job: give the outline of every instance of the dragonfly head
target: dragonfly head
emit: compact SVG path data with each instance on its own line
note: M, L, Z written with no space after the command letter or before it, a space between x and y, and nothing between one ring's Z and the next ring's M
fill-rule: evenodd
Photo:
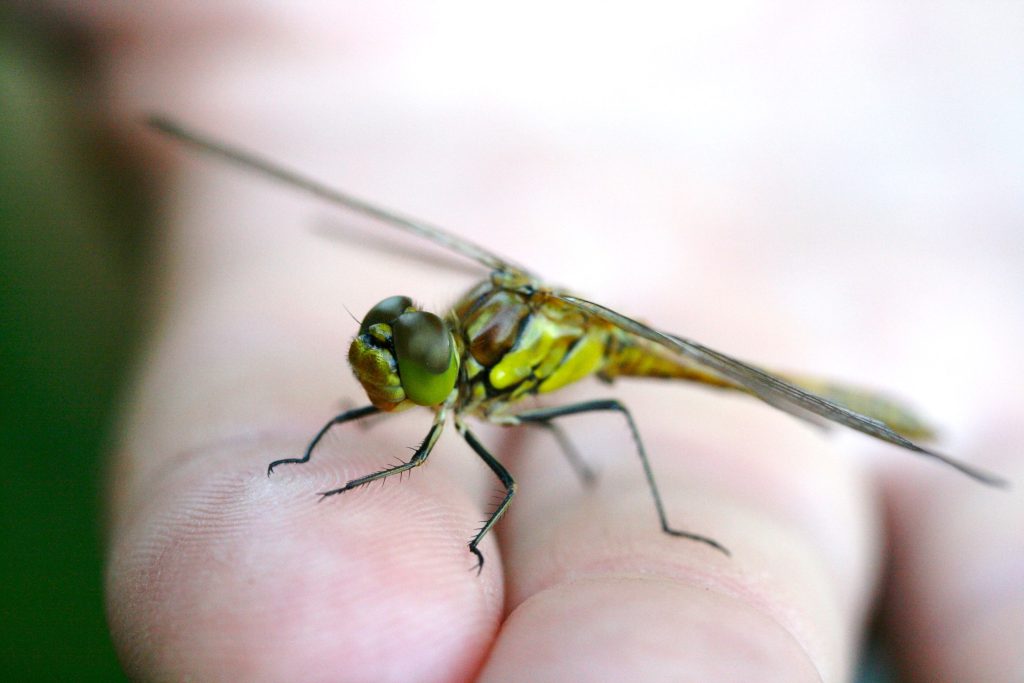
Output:
M458 375L459 357L452 333L442 319L431 313L419 310L407 296L393 296L381 301L368 312L361 323L359 333L352 341L348 355L353 372L364 388L373 405L384 411L396 411L415 405L434 406L444 402L454 387Z

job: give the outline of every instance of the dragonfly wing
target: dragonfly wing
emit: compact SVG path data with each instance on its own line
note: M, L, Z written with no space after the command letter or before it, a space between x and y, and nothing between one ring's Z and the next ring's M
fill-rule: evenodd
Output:
M582 310L698 363L742 386L770 405L798 417L821 425L824 421L837 423L908 450L934 458L981 482L996 486L1007 486L1005 480L918 445L897 433L882 421L868 417L839 404L802 389L779 377L693 341L671 334L659 331L601 305L568 294L558 294L560 299Z
M250 152L215 140L203 134L187 128L167 118L153 114L146 120L150 127L207 153L217 156L243 168L274 179L331 203L379 220L395 228L411 233L435 243L450 251L469 258L489 269L535 277L528 270L476 244L429 223L393 212L373 203L343 192Z

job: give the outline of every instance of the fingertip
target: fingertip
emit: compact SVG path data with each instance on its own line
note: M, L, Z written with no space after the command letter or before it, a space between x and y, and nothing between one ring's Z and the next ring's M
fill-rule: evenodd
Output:
M667 604L694 593L708 597L696 611L679 605L681 618L665 617L676 634L676 647L653 670L700 680L763 680L757 668L774 666L784 680L833 680L848 675L876 578L879 537L868 480L838 454L830 453L817 435L785 422L773 426L766 415L762 420L769 438L755 436L741 448L741 441L763 425L727 433L727 445L708 446L724 439L711 433L716 425L695 420L691 431L709 430L708 442L680 438L671 417L660 431L649 429L643 435L670 524L687 532L668 535L657 526L656 506L634 451L607 438L599 428L572 432L589 441L588 457L608 456L623 464L608 468L598 491L570 496L553 476L556 466L536 452L527 459L545 476L521 475L522 493L502 534L509 577L509 602L513 611L556 590L572 591L583 581L648 581L662 587ZM586 632L602 628L596 622L615 620L634 625L619 654L636 645L632 661L647 662L637 637L663 627L655 618L643 618L658 601L652 598L637 610L630 606L628 589L621 611L603 604L623 599L610 591L603 595L601 609L574 621L582 609L559 615L563 626L548 637L574 644L577 625ZM770 642L787 651L786 664L755 656L750 670L730 670L730 648L745 648L735 634L745 634L753 651ZM534 622L509 646L500 641L513 637L503 629L494 655L514 660L537 645L531 638L544 627ZM700 632L708 624L730 646L702 642ZM514 665L488 663L498 671L512 671Z
M368 680L465 680L477 668L498 623L501 606L500 572L479 579L458 570L466 560L463 525L472 502L441 476L423 475L392 489L337 497L337 505L314 505L313 490L349 476L331 465L309 464L295 477L270 481L251 465L295 446L290 439L274 442L261 440L198 450L153 481L143 483L113 537L107 580L111 630L125 669L134 680L336 680L341 672L358 672ZM356 457L355 468L366 466Z
M517 605L506 621L501 635L480 677L481 681L522 680L525 671L531 681L688 680L711 681L748 681L797 683L823 680L809 655L787 629L742 600L696 586L648 575L589 577L553 586Z

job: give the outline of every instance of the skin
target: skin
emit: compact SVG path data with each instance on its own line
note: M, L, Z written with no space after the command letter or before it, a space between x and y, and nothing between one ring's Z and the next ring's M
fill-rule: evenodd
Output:
M912 680L1019 680L1024 629L1024 510L1020 397L1002 378L1021 375L1022 313L1005 299L1006 279L1020 273L1019 240L1008 188L993 184L980 233L956 232L986 186L947 182L900 215L874 194L850 226L849 186L814 185L817 152L812 142L782 137L779 158L686 157L687 136L654 156L628 113L569 140L503 110L501 96L415 67L454 46L414 40L430 10L329 16L330 9L205 15L150 2L130 17L99 5L90 10L62 8L122 49L108 53L115 118L134 148L167 174L167 211L153 335L125 410L121 444L111 464L108 599L111 628L123 663L133 679L361 681L642 680L847 681L872 610L881 610L894 656ZM409 256L422 245L175 147L138 127L138 114L155 109L397 209L431 219L623 311L772 367L830 368L870 384L907 388L953 413L947 450L1019 483L1010 493L989 490L937 465L862 438L830 439L753 401L649 383L573 388L563 400L616 395L636 414L673 524L719 539L733 556L661 534L624 424L614 416L571 419L564 425L601 480L585 491L546 434L481 427L478 435L512 470L522 486L509 514L481 547L488 563L478 578L465 546L496 484L450 428L427 465L406 478L316 503L316 494L406 455L426 432L430 414L419 411L331 436L311 464L264 475L268 461L296 455L331 413L364 401L343 360L357 317L384 296L407 293L438 310L472 284L473 276ZM954 216L924 242L907 226L931 221L930 201ZM994 343L970 369L947 365L967 343ZM551 92L541 80L517 96L543 110ZM1015 157L1004 149L966 163L967 172ZM484 65L509 53L465 38ZM719 162L753 168L750 175L705 174ZM604 85L631 98L630 79L612 72ZM841 26L797 21L796 26L839 37ZM326 220L333 224L334 242L308 230ZM822 152L829 164L851 163L843 149ZM706 83L680 61L679 82ZM786 132L786 110L764 115ZM768 52L784 71L790 52ZM824 64L847 63L825 48ZM870 140L873 119L855 131ZM697 54L718 52L697 40Z

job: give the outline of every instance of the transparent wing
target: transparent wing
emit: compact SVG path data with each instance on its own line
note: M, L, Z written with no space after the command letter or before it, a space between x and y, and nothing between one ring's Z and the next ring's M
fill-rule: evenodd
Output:
M234 164L279 181L332 203L384 222L398 229L406 231L431 241L450 251L469 258L490 269L522 274L531 277L536 277L526 269L476 244L452 234L435 225L395 213L367 201L337 190L254 154L217 141L200 133L190 130L171 120L161 116L154 115L147 118L148 125L154 129L210 154L218 156Z
M558 298L582 310L698 363L740 385L768 404L802 419L819 424L824 420L843 425L900 447L938 460L985 484L1004 487L1009 483L996 476L920 446L900 435L883 422L863 415L841 405L804 390L774 375L685 338L659 331L598 304L566 294L558 294Z

